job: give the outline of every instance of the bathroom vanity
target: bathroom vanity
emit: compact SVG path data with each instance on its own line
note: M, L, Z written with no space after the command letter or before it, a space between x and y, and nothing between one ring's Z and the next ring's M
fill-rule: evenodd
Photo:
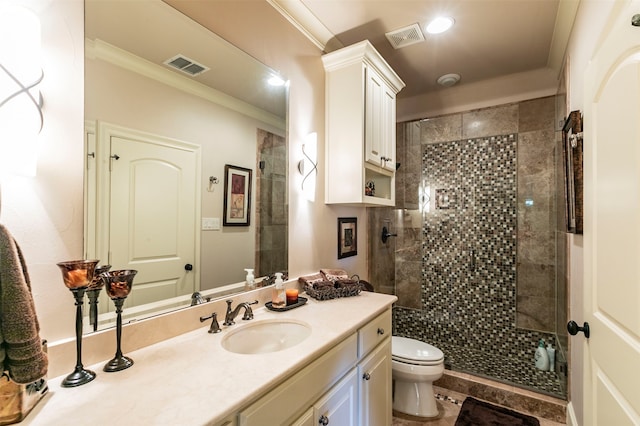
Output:
M98 374L92 383L74 388L60 388L61 377L49 380L50 392L23 422L30 425L72 424L239 425L274 425L278 424L311 425L325 424L354 425L387 425L391 423L391 306L396 300L395 296L364 292L358 296L319 302L311 299L301 307L283 312L275 312L262 308L254 309L254 320L242 321L239 315L234 326L222 326L222 333L208 334L208 322L197 329L127 354L136 362L131 368L115 373L102 372L103 363L87 366ZM296 337L291 347L274 351L253 345L241 348L229 346L231 340L253 329L265 335L273 331L271 324L298 324L292 330L308 329L307 337ZM196 307L202 309L215 308L221 313L215 302ZM136 331L124 329L124 336L134 337ZM246 342L264 339L259 336Z

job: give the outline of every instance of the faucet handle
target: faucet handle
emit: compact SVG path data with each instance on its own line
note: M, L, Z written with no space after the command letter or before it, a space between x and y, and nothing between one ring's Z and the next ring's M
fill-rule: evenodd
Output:
M221 330L219 324L217 320L217 314L218 313L214 312L211 314L213 315L200 317L200 322L204 322L208 319L212 319L212 321L209 331L208 329L208 333L212 333L212 334L221 332Z
M245 320L250 320L254 318L254 315L250 306L251 305L258 304L258 300L254 300L256 301L250 303L248 302L245 303L245 312L242 319Z

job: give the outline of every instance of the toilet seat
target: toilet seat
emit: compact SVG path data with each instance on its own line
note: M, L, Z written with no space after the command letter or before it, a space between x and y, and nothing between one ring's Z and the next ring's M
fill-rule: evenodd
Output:
M444 359L444 355L442 351L436 347L424 342L408 338L396 336L392 336L392 359L399 362L415 365L435 365L443 363Z

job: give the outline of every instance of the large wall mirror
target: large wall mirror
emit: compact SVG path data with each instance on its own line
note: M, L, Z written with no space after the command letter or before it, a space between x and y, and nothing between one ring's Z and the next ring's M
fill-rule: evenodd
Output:
M285 78L160 0L85 0L85 106L87 167L85 173L85 256L112 265L112 269L135 269L139 271L124 312L131 318L138 318L190 305L192 292L198 291L205 297L218 297L244 290L245 269L254 268L257 278L287 269L288 249L287 151L286 130L288 85ZM98 298L100 317L96 328L112 325L113 307L104 293ZM225 214L240 218L226 227ZM238 175L227 170L250 171Z

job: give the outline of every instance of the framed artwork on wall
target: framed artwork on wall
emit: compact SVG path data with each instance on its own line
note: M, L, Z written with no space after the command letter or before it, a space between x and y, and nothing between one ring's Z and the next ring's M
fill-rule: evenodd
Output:
M338 218L338 259L357 255L357 218L353 217L348 218Z
M249 226L251 212L250 208L251 192L252 170L232 165L225 165L225 179L223 209L224 209L223 226Z
M583 234L583 132L582 115L580 111L572 111L567 118L563 127L563 138L565 173L565 187L566 207L565 211L566 225L566 231L570 233Z

